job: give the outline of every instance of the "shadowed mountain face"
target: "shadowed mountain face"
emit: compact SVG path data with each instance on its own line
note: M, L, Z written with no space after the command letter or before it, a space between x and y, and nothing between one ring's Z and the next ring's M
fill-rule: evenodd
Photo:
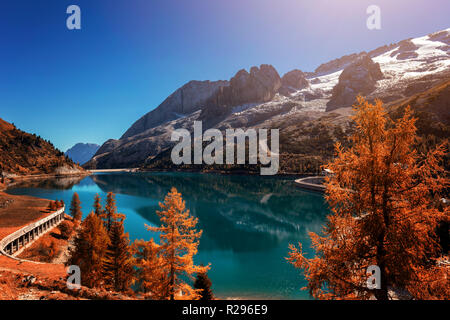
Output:
M280 77L274 67L267 65L239 71L230 81L192 81L176 91L157 108L139 120L118 140L109 140L101 147L91 161L86 164L86 168L144 167L154 169L169 169L167 154L174 144L171 140L171 134L175 129L184 128L191 131L194 120L203 120L203 130L213 127L223 131L229 128L273 128L280 129L280 173L313 173L333 155L334 142L344 142L351 131L350 115L352 106L358 94L365 95L369 101L379 98L388 106L409 100L416 95L440 86L450 79L450 28L426 36L409 39L377 48L371 51L351 54L320 65L314 72L291 71ZM427 106L435 119L441 119L443 115L439 100L428 99ZM293 163L304 162L299 167ZM421 108L416 102L414 107Z
M97 152L100 147L100 146L96 144L86 143L78 143L71 148L67 150L65 154L76 163L78 163L82 165L90 160L95 153Z

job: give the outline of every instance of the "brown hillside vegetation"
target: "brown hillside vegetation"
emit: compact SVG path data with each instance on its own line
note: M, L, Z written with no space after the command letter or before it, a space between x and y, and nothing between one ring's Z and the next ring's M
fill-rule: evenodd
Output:
M18 129L12 124L5 121L0 118L0 173L7 177L14 175L62 174L80 173L82 169L71 160L66 157L63 152L57 149L49 142L34 134L30 134Z
M398 118L407 106L410 106L414 112L414 116L418 118L418 122L416 124L419 135L425 135L432 134L440 138L445 138L449 136L450 112L450 80L447 80L423 92L416 94L409 98L391 103L390 106L394 118Z

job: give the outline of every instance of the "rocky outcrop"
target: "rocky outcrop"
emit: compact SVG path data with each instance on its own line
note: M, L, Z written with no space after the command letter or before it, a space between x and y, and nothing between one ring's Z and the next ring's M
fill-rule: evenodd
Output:
M383 77L379 64L374 62L369 56L364 55L354 63L344 69L339 78L339 82L333 89L332 96L329 102L328 101L326 111L330 111L342 107L348 107L352 105L358 95L366 96L375 90L375 86L377 81L382 79Z
M296 69L285 74L281 79L282 86L279 90L279 93L283 95L288 96L292 93L298 90L300 90L309 87L310 85L307 79L306 80L306 75L300 70Z
M361 52L363 53L353 54L347 55L320 65L315 71L313 75L315 77L326 74L332 73L343 69L350 65L359 59L363 56L366 55L365 52Z
M227 87L229 83L226 81L190 81L182 87L178 89L173 93L162 103L154 110L146 114L132 125L120 139L123 139L131 137L164 123L187 115L199 110L205 105L206 101L212 97L220 87Z
M396 50L391 53L391 57L396 57L397 60L401 60L417 58L418 56L417 52L414 51L418 48L411 40L405 40L400 42L399 41L399 46Z
M435 41L439 41L444 43L448 45L450 45L450 28L448 28L448 29L433 33L428 36L430 40Z
M305 74L300 70L296 69L287 73L282 77L281 81L283 86L291 87L295 89L301 89L305 88L309 86L309 83L305 76Z
M281 79L277 71L273 66L264 64L259 67L251 67L250 73L243 69L239 71L230 81L230 85L220 87L214 96L208 102L206 108L202 110L201 119L206 120L222 116L230 112L232 107L238 106L250 103L261 103L271 101L281 86Z

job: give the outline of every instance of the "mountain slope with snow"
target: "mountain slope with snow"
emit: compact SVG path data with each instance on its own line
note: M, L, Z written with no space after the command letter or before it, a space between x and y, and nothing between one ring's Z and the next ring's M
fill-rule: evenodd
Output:
M209 83L206 90L200 90L197 96L195 87L189 87L190 102L188 112L183 106L182 88L178 90L162 104L135 124L120 140L108 140L87 165L88 168L116 168L128 166L140 166L150 161L173 145L170 139L171 132L177 128L185 128L191 131L193 120L200 120L204 121L203 130L212 127L222 130L229 128L279 128L284 140L285 152L313 156L318 152L328 155L329 142L322 139L317 132L332 140L336 140L348 126L348 111L358 90L362 90L358 84L359 79L368 83L365 89L364 95L370 100L378 98L388 104L406 100L419 93L430 89L450 79L450 28L425 36L405 40L378 48L367 53L363 52L342 57L319 66L316 71L303 73L298 70L288 76L280 77L272 66L253 67L250 73L244 70L239 71L231 81ZM374 76L358 64L364 59L368 61L365 65L379 65L382 75ZM338 88L338 93L345 94L350 90L352 98L336 99L332 108L326 108ZM294 141L310 146L298 148L288 141ZM183 117L175 115L179 110L183 110ZM301 132L306 139L301 138L296 132ZM291 83L297 83L297 88L292 87ZM372 79L367 82L367 77L371 74ZM322 142L309 143L315 139ZM286 129L285 133L281 132L282 127ZM323 131L327 125L331 126Z

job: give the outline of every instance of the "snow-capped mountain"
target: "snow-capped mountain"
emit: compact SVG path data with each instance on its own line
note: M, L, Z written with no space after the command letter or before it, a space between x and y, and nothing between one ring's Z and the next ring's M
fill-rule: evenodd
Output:
M405 40L378 48L369 52L363 52L342 57L321 65L313 72L305 72L294 70L280 77L275 69L269 65L251 68L250 72L241 69L230 81L199 81L191 82L177 90L158 107L144 116L133 125L121 139L107 141L85 167L92 168L105 168L136 167L160 158L171 145L170 138L171 132L176 128L192 129L193 120L203 120L203 130L212 127L223 130L227 128L249 128L253 127L280 128L281 139L280 144L285 153L307 156L315 156L319 153L328 155L333 144L342 134L348 124L349 110L357 95L361 94L370 99L379 98L388 105L400 105L412 97L431 90L432 94L447 95L450 78L450 28L426 36ZM432 89L440 85L439 90Z

